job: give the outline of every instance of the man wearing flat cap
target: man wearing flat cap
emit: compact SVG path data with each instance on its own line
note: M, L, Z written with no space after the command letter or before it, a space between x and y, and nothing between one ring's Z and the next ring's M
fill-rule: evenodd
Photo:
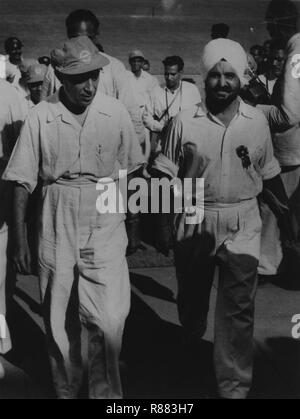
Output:
M108 64L107 58L102 55L88 37L82 36L65 42L63 48L54 50L51 57L57 64L55 71L62 84L61 89L47 100L43 101L30 111L4 176L6 180L15 182L14 198L15 204L15 263L19 273L28 274L31 270L30 256L24 230L24 219L29 195L35 190L39 176L43 183L39 235L39 277L45 312L45 323L54 383L58 397L64 399L76 398L82 383L83 367L80 337L84 325L88 332L89 398L110 398L117 399L123 397L119 369L119 360L124 324L130 307L130 290L128 269L126 259L127 238L124 223L125 214L96 212L101 195L96 184L103 179L108 183L118 184L120 170L134 171L143 164L143 156L128 112L120 102L97 91L100 69Z
M146 104L150 101L151 94L156 87L159 87L159 83L157 79L153 76L143 70L143 66L145 58L143 52L139 50L133 50L129 55L129 63L131 67L131 71L127 72L131 88L134 94L135 98L140 110L140 116L142 120L145 109ZM145 127L145 141L144 154L146 159L148 159L150 155L150 134L149 130Z
M150 98L150 95L153 90L154 89L159 86L158 80L153 76L143 70L143 66L145 58L143 52L139 50L133 50L129 55L129 62L131 69L128 73L128 75L135 97L140 109L142 118L144 110L146 104Z
M28 70L30 66L38 63L37 60L30 58L26 58L24 59L23 59L21 65L20 63L19 69L21 76L17 83L13 83L13 85L17 91L20 100L24 108L25 114L23 115L27 115L27 109L28 105L27 102L27 98L30 93L28 89L27 83L26 79Z
M104 56L109 60L109 64L102 69L100 80L97 89L103 93L118 99L124 104L129 113L135 129L136 134L142 147L144 148L145 138L145 132L143 122L140 113L139 108L128 80L126 68L123 63L116 58L103 53ZM100 22L92 11L84 9L79 9L71 12L66 19L66 23L67 35L69 39L85 35L89 37L98 49L100 51L104 50L99 41L99 30ZM60 84L53 71L52 66L49 66L44 80L42 98L44 99L58 89Z
M47 69L46 65L37 63L29 66L28 70L27 70L25 78L27 86L29 91L29 95L27 98L29 107L32 107L40 102L41 100L42 85Z
M287 198L279 176L280 166L274 157L271 137L267 121L261 111L245 104L239 97L240 88L246 81L247 55L239 43L224 39L219 39L210 42L204 49L203 63L207 73L205 82L206 98L206 110L200 104L180 113L171 125L163 151L155 161L155 168L169 177L190 178L195 179L204 178L204 219L200 218L189 223L190 209L175 215L175 257L179 289L178 302L180 320L190 337L197 342L206 332L210 293L216 266L219 266L219 282L215 318L214 363L220 398L242 399L247 397L252 381L254 312L254 302L257 285L257 271L260 252L261 229L262 225L257 199L266 184L283 204L287 206ZM201 192L194 188L193 193L193 206Z

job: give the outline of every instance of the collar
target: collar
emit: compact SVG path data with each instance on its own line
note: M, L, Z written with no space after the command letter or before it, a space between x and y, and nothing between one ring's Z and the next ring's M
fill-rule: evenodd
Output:
M143 70L141 70L141 75L138 77L136 77L134 73L131 71L130 72L134 78L134 79L138 80L142 79L146 79L148 74L149 73L147 73Z
M52 122L55 118L61 117L62 121L69 124L74 125L74 118L72 114L63 104L60 100L59 95L59 90L53 95L48 99L49 110L47 118L47 122ZM112 115L111 108L111 104L109 100L107 100L107 96L98 91L90 107L89 114L94 111L109 117Z
M238 98L239 102L239 108L237 114L237 116L242 116L248 119L253 119L253 112L252 107L248 105L240 98ZM201 103L195 106L198 106L194 115L194 118L198 118L206 116L211 118L210 119L216 120L217 118L208 111L206 107L204 102L203 104Z
M239 108L238 113L244 117L248 119L253 119L253 107L250 107L252 106L246 104L240 97L239 99L240 104Z
M173 91L175 92L171 92L167 87L166 85L164 89L164 90L172 95L176 95L178 91L182 88L182 83L183 83L181 80L179 87L175 90Z
M25 97L25 98L27 102L29 109L30 109L36 106L32 101L31 98L30 94Z

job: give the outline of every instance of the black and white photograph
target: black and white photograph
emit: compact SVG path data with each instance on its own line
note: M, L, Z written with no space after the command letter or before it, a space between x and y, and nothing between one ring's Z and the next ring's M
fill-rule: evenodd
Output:
M160 414L199 415L201 400L300 399L300 0L0 0L0 399L63 400L87 399L102 400L103 415L150 416Z

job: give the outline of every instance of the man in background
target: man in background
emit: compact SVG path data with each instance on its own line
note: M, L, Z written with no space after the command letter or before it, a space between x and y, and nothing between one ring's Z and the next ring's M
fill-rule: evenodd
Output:
M263 47L259 45L253 45L250 49L250 53L254 59L256 63L257 67L256 74L259 75L263 73L264 71L264 64L263 66L264 58Z
M144 59L143 68L143 70L149 73L151 73L151 68L150 61L148 59Z
M144 60L145 60L143 52L139 50L135 50L130 53L129 58L129 62L131 69L128 73L129 81L137 103L139 107L140 111L141 119L145 111L145 106L149 101L152 93L156 87L160 87L157 79L148 73L143 70ZM150 155L150 134L149 130L145 127L145 146L143 147L143 151L146 159L148 159Z
M268 59L266 63L266 68L264 74L260 74L259 77L260 80L264 85L269 95L272 96L275 84L282 74L284 69L285 59L286 59L285 54L285 47L286 45L284 39L278 38L280 39L273 39L270 44L270 50Z
M230 29L228 25L224 23L219 23L212 25L211 32L211 37L214 41L214 39L223 38L227 38L229 34Z
M41 100L42 88L43 81L46 73L47 69L46 65L42 64L34 64L30 66L29 65L26 76L27 87L28 87L30 93L28 99L31 102L30 105L31 106L37 105Z
M158 151L163 143L165 139L167 129L172 120L178 113L195 105L201 102L201 98L200 93L196 85L182 80L184 66L184 62L180 56L171 56L166 58L163 62L164 67L165 87L158 86L154 89L146 106L143 118L145 126L152 132L156 134L152 140L152 151Z
M11 185L2 179L2 175L5 169L15 144L20 132L24 116L22 110L19 97L14 87L9 83L0 79L0 202L1 200L0 209L0 315L6 320L6 288L13 282L11 260L11 251L12 215L12 209L11 205L12 199L12 192ZM0 336L0 355L6 354L11 348L11 341L9 331L6 324L6 336ZM4 370L0 359L0 378L4 377Z
M5 51L7 55L6 66L6 80L15 85L17 85L21 77L21 73L19 68L22 62L23 58L22 56L23 52L23 44L18 38L14 37L10 37L5 40Z
M49 67L50 63L51 65L51 61L50 57L46 56L41 56L38 58L38 62L41 64L46 65L44 66Z
M273 142L275 155L280 164L282 172L281 177L285 187L289 200L289 206L293 219L292 238L291 232L287 232L283 225L279 225L276 217L269 207L263 201L261 204L261 210L263 217L263 230L262 251L259 270L261 274L265 276L265 279L269 279L277 275L282 276L285 283L290 279L290 283L298 281L298 265L295 258L291 259L286 257L287 244L287 240L295 242L295 256L297 256L297 245L299 247L300 231L300 127L298 122L293 126L273 133ZM300 111L299 100L300 95L299 88L299 79L297 73L297 62L293 59L300 54L300 35L296 33L288 42L286 50L286 60L283 77L275 86L273 97L273 103L278 106L280 100L284 100L290 104L290 108L294 115L297 115L299 120ZM296 262L293 268L293 259Z

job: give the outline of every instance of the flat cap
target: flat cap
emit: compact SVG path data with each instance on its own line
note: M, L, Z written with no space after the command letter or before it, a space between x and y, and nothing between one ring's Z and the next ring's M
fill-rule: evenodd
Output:
M51 60L57 72L67 75L75 75L82 74L99 69L100 69L109 64L109 60L102 54L99 51L90 39L86 36L80 36L69 40L64 43L62 48L53 50L51 54Z
M130 53L129 58L129 60L136 58L140 58L145 59L145 57L142 51L135 49L137 50L134 50Z
M38 64L34 64L29 67L26 74L26 82L29 84L34 83L43 82L47 69L47 68L45 65L37 63Z

